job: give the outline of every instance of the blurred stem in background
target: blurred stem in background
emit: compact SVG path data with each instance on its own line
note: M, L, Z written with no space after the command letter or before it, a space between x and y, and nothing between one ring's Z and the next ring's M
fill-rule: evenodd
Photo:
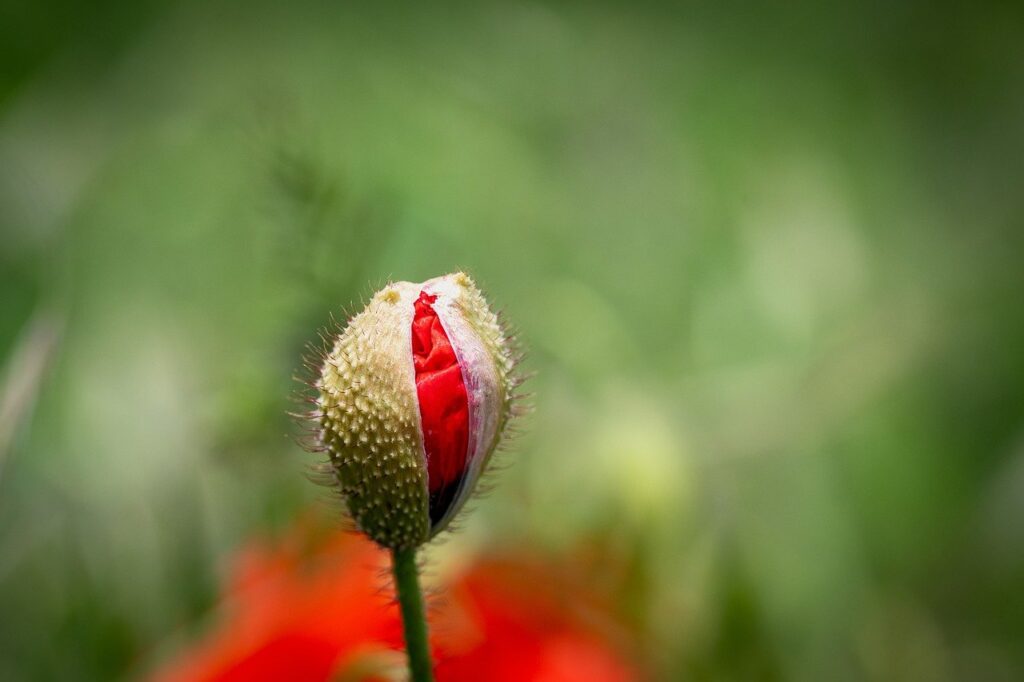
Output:
M423 600L420 588L415 548L393 549L393 569L397 596L401 609L411 682L432 682L433 678Z
M63 320L51 310L41 310L36 312L26 325L10 357L0 385L0 477L8 454L12 448L19 426L27 417L35 403L41 384L59 343Z

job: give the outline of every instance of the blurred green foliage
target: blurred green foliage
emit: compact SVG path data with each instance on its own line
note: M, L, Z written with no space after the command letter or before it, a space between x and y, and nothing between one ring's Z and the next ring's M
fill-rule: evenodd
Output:
M639 657L659 680L1012 680L1024 678L1024 65L1020 3L644 4L493 2L354 9L318 3L7 2L0 12L0 353L4 368L0 429L0 680L136 678L203 628L226 562L247 537L280 529L323 494L307 482L286 412L300 353L318 327L390 278L415 280L468 268L517 325L531 353L536 412L495 488L452 540L435 551L437 562L491 548L555 555L600 546L593 579L615 599L639 641Z

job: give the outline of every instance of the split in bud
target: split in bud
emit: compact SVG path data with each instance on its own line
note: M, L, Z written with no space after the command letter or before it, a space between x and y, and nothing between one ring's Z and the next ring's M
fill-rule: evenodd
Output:
M478 289L466 274L456 273L417 284L402 282L391 284L375 294L365 309L349 321L323 359L315 385L317 408L314 412L319 446L328 454L332 477L337 482L349 511L359 528L380 544L394 549L422 544L447 526L468 499L512 417L516 381L510 342Z

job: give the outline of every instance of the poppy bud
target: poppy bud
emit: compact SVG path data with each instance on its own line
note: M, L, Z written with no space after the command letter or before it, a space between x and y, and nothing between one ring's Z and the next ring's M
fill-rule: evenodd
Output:
M444 529L465 503L498 444L513 413L514 362L508 338L472 280L461 272L419 283L395 282L376 293L363 311L351 319L326 352L315 387L318 393L314 415L319 446L329 457L328 467L357 526L382 546L394 548L416 547Z

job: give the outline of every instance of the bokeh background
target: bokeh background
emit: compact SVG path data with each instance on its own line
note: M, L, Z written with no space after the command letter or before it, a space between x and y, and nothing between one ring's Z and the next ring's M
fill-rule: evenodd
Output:
M633 661L657 680L1024 680L1024 14L1019 3L734 3L694 4L499 2L361 7L319 2L2 2L0 20L0 679L112 680L141 678L207 629L229 558L252 537L275 536L325 496L302 476L312 458L295 445L287 411L301 352L319 327L390 279L420 280L462 267L471 273L517 326L530 355L535 409L495 485L452 539L431 551L436 567L497 549L543 557L600 556L587 570L633 637Z

